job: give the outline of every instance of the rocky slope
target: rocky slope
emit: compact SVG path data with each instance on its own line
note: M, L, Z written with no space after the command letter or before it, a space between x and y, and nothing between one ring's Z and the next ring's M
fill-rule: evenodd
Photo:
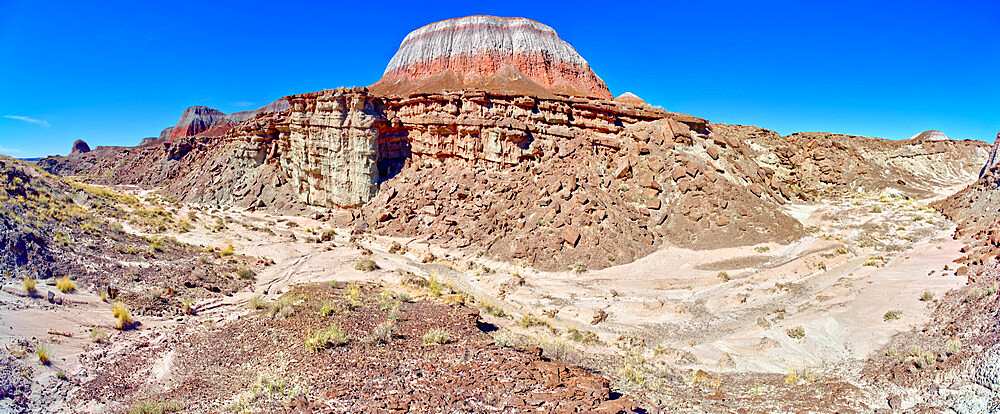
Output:
M110 287L120 291L122 300L140 314L152 313L157 314L180 312L181 298L201 298L230 293L246 285L247 281L235 276L237 266L250 266L244 258L236 258L230 263L214 266L208 261L197 261L197 249L167 239L139 237L122 231L122 222L151 233L177 227L177 222L166 210L140 208L138 200L98 188L78 185L5 157L0 157L0 272L0 281L9 282L15 279L34 278L40 283L53 284L57 278L66 277L73 279L79 286L94 290ZM173 294L157 298L150 297L151 288L170 288ZM147 263L143 266L129 264L141 256Z
M94 353L90 374L78 396L82 403L102 403L112 407L123 402L173 401L197 412L311 412L334 413L380 412L482 412L517 413L526 411L608 413L631 412L631 400L612 394L608 380L542 356L542 349L514 349L510 339L498 347L484 329L477 310L438 303L428 299L399 301L396 295L377 286L312 284L295 288L279 299L219 327L156 332L163 339L129 353ZM342 342L320 342L309 338L332 327L343 333ZM434 329L447 333L447 339L429 343L423 337ZM150 381L150 370L169 377L170 381Z
M439 92L472 88L499 90L509 93L550 96L554 93L610 99L611 95L606 85L591 69L586 61L550 27L528 19L487 16L469 16L430 24L415 30L405 37L398 51L390 61L382 78L370 88L378 94L406 95L417 92Z

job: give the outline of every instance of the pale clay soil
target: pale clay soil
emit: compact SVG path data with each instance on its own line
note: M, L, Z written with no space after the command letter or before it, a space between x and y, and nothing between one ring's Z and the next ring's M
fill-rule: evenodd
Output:
M507 317L496 317L483 312L484 319L505 329L543 340L560 340L543 326L521 328L516 321L526 312L549 321L561 334L572 328L595 333L603 343L576 346L587 355L609 358L621 352L623 341L666 350L649 357L668 366L714 372L783 373L798 366L850 381L867 355L886 343L893 334L927 323L929 304L918 299L925 289L938 295L963 284L964 278L955 277L953 260L960 256L961 243L951 239L953 224L926 206L933 200L905 201L871 195L811 205L791 205L788 210L811 235L791 243L696 251L667 246L635 262L596 271L541 272L476 256L475 252L442 251L421 240L362 236L351 242L348 228L338 229L334 244L309 242L330 225L307 217L278 217L263 213L199 211L194 231L172 235L182 242L222 248L231 242L238 254L268 258L277 262L257 275L253 290L196 304L197 316L141 319L143 333L134 340L157 341L157 329L222 322L246 312L245 303L256 294L271 300L295 285L315 282L371 280L394 286L401 281L400 270L438 278L482 302L502 307ZM113 351L129 346L115 341L110 305L83 288L68 296L69 305L57 306L26 297L19 283L0 289L0 343L7 345L18 338L47 342L54 356L50 367L36 366L33 394L52 403L47 410L62 410L60 393L72 394L75 381L60 381L55 375L62 370L72 379L83 372L80 361L92 327L100 327L112 336ZM382 271L364 272L353 269L363 252L359 247L370 249ZM169 381L171 360L157 361L151 374L158 381ZM204 226L216 220L212 215L233 217L227 229L213 234ZM795 340L786 334L786 327L804 327L805 338ZM902 310L900 319L885 322L883 315L890 310ZM394 241L404 246L402 254L387 252ZM249 229L239 223L273 229L273 234ZM605 321L591 324L598 309L607 314ZM433 252L437 260L422 264L426 252ZM190 208L182 206L177 217L186 217ZM41 296L56 287L39 286ZM732 363L719 364L727 353Z

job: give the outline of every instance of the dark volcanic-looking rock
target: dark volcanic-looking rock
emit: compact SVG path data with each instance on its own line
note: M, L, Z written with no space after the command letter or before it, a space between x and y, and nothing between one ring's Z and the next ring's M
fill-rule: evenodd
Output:
M405 37L398 51L388 65L381 80L370 87L377 94L406 95L417 92L438 92L471 88L546 97L555 93L611 99L611 95L606 85L593 71L585 60L549 26L528 19L490 16L469 16L435 23L419 28Z
M90 152L91 150L88 144L82 140L77 139L72 145L71 154L84 153Z

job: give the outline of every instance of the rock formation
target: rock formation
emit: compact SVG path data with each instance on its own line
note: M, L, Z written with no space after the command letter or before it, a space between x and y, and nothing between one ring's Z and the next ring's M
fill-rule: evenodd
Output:
M628 104L636 106L643 106L648 105L645 101L638 96L630 92L626 92L613 99L617 102Z
M261 113L283 112L289 109L289 105L284 99L280 99L255 110L238 112L227 114L212 108L201 106L195 106L187 108L183 111L180 118L175 126L164 129L159 136L160 141L182 137L205 136L215 137L223 135L236 124L251 118ZM157 141L151 141L144 144L148 145Z
M405 37L398 51L390 61L380 81L370 87L377 94L406 95L415 92L440 92L470 88L488 89L517 94L549 96L554 93L610 99L611 95L606 85L591 69L588 63L550 27L528 19L487 16L471 16L429 24L416 30Z
M915 135L909 138L910 140L917 141L946 141L951 139L942 132L937 130L928 130Z
M1000 161L1000 132L998 132L997 137L992 146L989 155L985 164L980 172L980 178L995 165Z
M72 145L71 154L81 154L90 152L91 150L88 144L82 140L77 139Z

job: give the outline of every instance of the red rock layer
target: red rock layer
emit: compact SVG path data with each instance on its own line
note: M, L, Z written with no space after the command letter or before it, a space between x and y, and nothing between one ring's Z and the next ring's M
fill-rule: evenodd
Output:
M463 89L490 89L490 83L500 83L496 77L503 76L505 67L509 67L532 81L554 93L609 99L613 98L605 83L585 64L576 64L560 60L539 52L505 53L498 51L485 51L481 53L469 53L451 56L444 56L399 68L386 73L381 80L371 87L375 93L397 94L406 87L406 83L420 80L449 71L455 73L458 81L453 84L442 85L438 90L426 90L422 92L442 92L450 90L455 91ZM535 95L532 90L512 90L504 92L511 92Z

